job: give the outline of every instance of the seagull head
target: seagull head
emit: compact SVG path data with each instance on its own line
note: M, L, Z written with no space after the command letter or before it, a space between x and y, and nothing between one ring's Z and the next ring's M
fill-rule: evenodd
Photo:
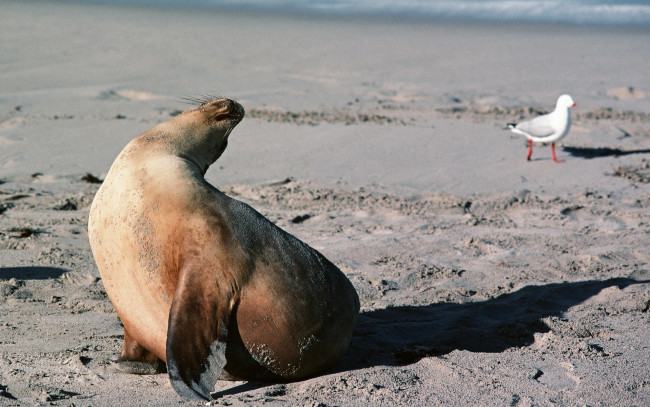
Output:
M562 94L558 99L556 105L556 109L561 109L574 107L577 105L576 104L570 95L566 94Z

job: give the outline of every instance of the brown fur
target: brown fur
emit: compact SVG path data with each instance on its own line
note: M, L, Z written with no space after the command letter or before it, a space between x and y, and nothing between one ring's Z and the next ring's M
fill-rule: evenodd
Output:
M280 381L294 380L314 375L332 366L347 349L359 307L357 293L342 272L315 250L278 228L249 206L226 196L204 180L204 172L224 151L231 131L243 117L243 107L230 99L218 99L206 103L144 133L126 146L111 168L92 205L89 222L89 233L92 249L107 292L124 325L125 343L119 361L153 365L166 360L173 387L186 398L208 398L218 377Z

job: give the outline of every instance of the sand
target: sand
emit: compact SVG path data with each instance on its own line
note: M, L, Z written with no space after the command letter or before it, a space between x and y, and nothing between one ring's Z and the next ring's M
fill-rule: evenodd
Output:
M647 78L650 31L638 28L500 25L304 17L153 8L90 6L74 3L2 2L0 54L0 405L149 406L201 405L178 398L165 375L137 376L121 373L112 365L121 350L122 328L104 290L87 241L87 215L98 184L123 146L138 134L192 106L181 98L214 93L238 99L248 114L234 132L224 156L208 170L206 179L228 194L253 206L274 222L322 252L345 272L359 293L362 308L350 349L336 369L309 380L284 384L218 382L213 405L408 406L637 406L650 405L650 83ZM569 92L577 103L572 131L557 147L562 164L552 163L549 147L535 146L532 162L526 162L526 141L504 130L505 124L552 110L558 95Z

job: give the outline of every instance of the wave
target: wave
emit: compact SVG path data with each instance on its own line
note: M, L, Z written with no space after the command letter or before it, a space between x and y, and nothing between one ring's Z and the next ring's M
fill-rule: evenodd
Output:
M249 10L291 12L296 13L347 16L401 17L402 18L518 22L529 22L575 24L618 25L631 25L650 26L650 5L647 0L625 1L579 0L507 0L501 1L487 0L305 0L133 0L112 0L113 4L139 4L193 7L224 8L244 8ZM98 0L87 0L87 2L101 2Z

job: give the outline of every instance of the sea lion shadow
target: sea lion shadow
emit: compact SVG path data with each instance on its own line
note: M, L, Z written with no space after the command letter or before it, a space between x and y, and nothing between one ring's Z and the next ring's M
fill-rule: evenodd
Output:
M21 267L0 267L0 280L8 280L14 278L21 280L39 280L54 279L59 277L68 272L68 270L66 269L54 267L34 266L25 266Z
M617 148L603 147L586 147L566 146L562 146L562 150L568 153L572 156L588 159L603 157L609 157L611 156L616 157L635 154L643 154L650 153L650 149L622 150Z
M278 384L272 383L263 382L255 381L250 381L246 382L233 384L231 387L227 384L223 387L216 391L211 394L212 399L215 400L225 396L232 395L236 395L247 392L257 390L268 387L276 386Z
M348 351L337 370L342 371L360 369L379 365L398 366L412 364L427 356L440 356L456 350L466 350L472 352L502 352L509 348L528 346L534 342L534 334L547 332L551 329L540 319L548 317L560 316L568 309L599 293L602 289L614 286L624 288L630 285L646 283L650 280L640 281L628 278L617 278L601 281L566 282L524 287L518 291L501 295L485 301L466 303L441 303L424 306L408 306L392 307L361 313Z

